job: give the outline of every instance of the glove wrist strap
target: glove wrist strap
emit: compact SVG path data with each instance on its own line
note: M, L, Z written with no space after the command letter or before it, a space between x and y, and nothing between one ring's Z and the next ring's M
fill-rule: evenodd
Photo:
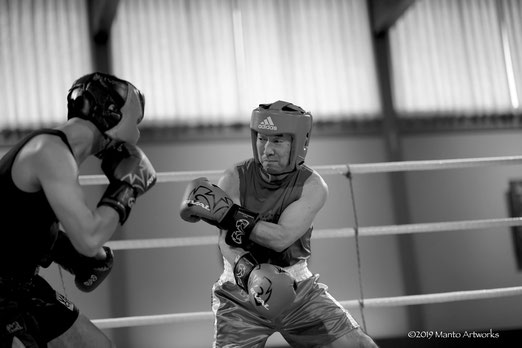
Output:
M131 186L126 183L119 181L112 181L109 185L97 206L106 205L116 210L119 215L119 220L121 225L123 225L127 219L130 214L131 209L134 204L136 200L136 192Z
M70 240L63 231L59 230L57 236L57 238L52 248L51 255L52 260L58 264L63 268L70 273L74 275L78 266L79 266L86 257L82 255L75 249Z
M257 260L254 257L250 252L246 252L237 259L234 265L234 278L237 285L248 293L247 284L248 286L248 280L250 275L252 271L258 264Z
M258 214L242 207L234 203L227 213L223 218L218 227L227 231L225 242L229 245L237 247L244 247L248 242L252 231L255 225L258 221Z

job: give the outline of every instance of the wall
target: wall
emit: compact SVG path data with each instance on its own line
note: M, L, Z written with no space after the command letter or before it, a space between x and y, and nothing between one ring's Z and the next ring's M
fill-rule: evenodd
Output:
M195 246L180 248L168 248L117 252L117 258L124 259L125 267L117 276L122 284L121 296L125 297L125 304L116 311L115 316L128 316L210 311L210 289L222 270L221 261L215 246ZM189 224L179 218L178 211L186 182L178 183L160 183L149 194L138 201L124 233L119 239L179 237L215 235L216 231L205 223ZM223 169L238 161L251 156L251 142L246 138L232 141L215 141L142 145L159 172ZM333 296L340 300L356 299L359 295L354 239L320 239L312 241L313 255L310 265L312 272L321 274L321 280L328 285ZM375 297L397 295L402 294L402 281L394 237L361 240L364 288L366 297ZM125 329L116 329L119 346L132 347L152 346L157 347L206 347L211 344L213 335L212 319L197 322ZM355 137L351 139L339 138L314 138L308 157L310 166L355 162L385 161L383 143L376 137ZM317 218L315 224L315 230L353 226L353 218L348 180L340 175L324 176L330 188L329 200ZM388 224L392 223L390 202L384 193L387 189L387 181L385 175L372 178L357 178L355 184L356 191L369 192L358 197L360 222ZM389 336L398 331L405 331L406 320L404 309L386 309L380 312L367 311L366 318L368 329L372 334ZM376 207L370 197L379 196L383 198ZM360 313L356 309L353 314L360 320ZM275 336L272 340L275 345L278 340Z
M124 279L127 288L124 311L117 315L151 315L165 313L179 313L209 310L210 288L221 271L220 261L214 246L124 252L128 266ZM516 271L509 229L421 234L414 237L415 252L419 268L422 294L520 285L520 274ZM502 217L508 216L504 196L509 178L518 176L518 167L504 167L408 173L406 179L412 222L429 222ZM499 156L518 154L519 132L486 132L407 136L404 141L404 159L411 160ZM421 306L426 330L500 329L518 328L522 310L517 297L481 301L469 301ZM204 224L188 224L178 220L177 211L185 183L162 184L140 203L126 231L125 238L155 237L211 235L215 232ZM191 143L167 145L150 144L145 147L159 171L223 169L238 160L250 156L249 141L234 140L230 142ZM366 298L404 295L396 237L367 237L361 239L362 273L364 293ZM359 295L354 239L320 239L313 242L312 272L321 273L321 280L330 286L331 293L339 300L356 299ZM154 338L153 347L207 347L212 339L212 320L197 322L114 330L120 333L119 339L128 339L125 346L141 347ZM386 161L383 144L378 137L360 136L347 138L314 138L308 158L309 165L375 162ZM365 226L393 224L388 177L384 174L355 176L354 183L359 224ZM316 229L354 226L348 180L339 175L324 176L330 188L329 201L316 220ZM397 307L364 310L368 332L375 337L404 337L409 329L405 309ZM359 310L351 310L355 317L361 322ZM276 336L270 341L275 345L281 342Z
M510 228L490 229L423 234L414 236L415 250L420 272L423 293L429 293L464 290L474 290L518 286L522 283L522 273L517 270ZM409 173L407 178L409 206L414 222L431 222L499 218L509 217L506 195L510 179L522 179L522 165L509 165L480 168ZM433 135L427 134L406 137L404 143L405 160L489 157L520 155L522 138L519 130L507 131L439 134ZM426 329L430 330L509 329L521 328L522 306L519 296L478 301L467 301L423 306Z
M210 288L221 272L221 263L215 246L193 246L189 247L116 251L116 265L110 277L92 294L84 294L76 291L69 276L64 272L65 289L70 297L91 319L193 312L208 312L210 308ZM483 289L520 285L522 277L516 266L509 228L484 230L426 233L414 236L415 253L419 267L422 293ZM521 178L520 165L481 168L407 173L407 193L413 223L508 217L505 195L509 180ZM404 337L409 329L444 330L479 330L521 328L522 308L519 296L481 301L466 301L421 306L425 327L409 328L405 307L365 308L365 319L368 331L374 337ZM178 216L179 203L186 183L161 183L138 201L125 228L114 236L115 240L215 235L215 230L203 223L191 224L183 222ZM404 138L404 160L417 160L520 155L520 131L491 131L409 135ZM225 141L209 141L162 144L148 143L142 145L159 172L195 170L223 169L251 154L250 142L246 139ZM329 285L331 293L340 301L359 298L358 272L353 238L338 239L314 239L310 267L313 272L321 274L321 281ZM366 298L404 295L396 237L365 237L360 240L364 294ZM181 323L106 330L120 347L209 347L212 340L212 319ZM321 165L386 161L384 145L378 137L368 136L313 138L308 161L311 166ZM388 177L384 174L355 175L354 184L359 222L361 226L393 224ZM330 189L329 200L316 219L315 230L354 226L348 180L340 175L327 175L326 180ZM63 287L57 270L52 267L43 273L60 291ZM95 203L101 188L89 187L89 199ZM95 159L86 166L84 173L97 173L97 163ZM277 334L269 341L273 345L281 344ZM360 312L356 309L351 312L361 322Z

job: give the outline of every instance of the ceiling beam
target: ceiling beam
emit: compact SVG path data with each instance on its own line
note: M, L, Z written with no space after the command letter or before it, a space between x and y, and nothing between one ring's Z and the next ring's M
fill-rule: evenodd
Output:
M369 0L371 23L373 33L378 35L392 27L395 23L403 14L416 0Z
M119 3L119 0L89 0L88 5L91 33L92 37L96 43L101 44L106 43L110 35L112 24L116 15Z
M88 0L87 5L89 25L92 54L93 68L96 71L108 73L112 73L112 61L110 51L110 40L112 25L118 9L119 0Z

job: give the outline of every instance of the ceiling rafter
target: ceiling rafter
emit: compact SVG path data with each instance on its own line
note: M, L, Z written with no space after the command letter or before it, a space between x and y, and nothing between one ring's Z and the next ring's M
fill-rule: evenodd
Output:
M105 44L110 35L112 24L116 15L119 3L119 0L90 0L88 3L89 18L92 38L98 43Z
M393 26L396 22L403 14L416 0L369 0L369 4L371 21L372 30L374 34L378 35L386 31Z

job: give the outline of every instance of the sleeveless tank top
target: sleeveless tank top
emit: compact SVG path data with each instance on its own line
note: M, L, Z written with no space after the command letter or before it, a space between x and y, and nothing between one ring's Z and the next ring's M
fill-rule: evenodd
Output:
M0 277L12 277L21 278L32 276L40 264L48 255L56 239L58 228L58 220L42 190L32 193L21 191L14 183L11 174L13 164L17 155L25 144L31 139L40 134L48 134L60 137L72 153L72 149L65 135L62 131L50 129L41 129L28 135L8 151L0 161L0 210L2 225L0 229Z
M279 218L286 207L301 197L303 186L305 182L312 174L312 170L308 166L303 166L299 169L291 173L280 181L267 183L262 177L259 169L253 158L237 164L237 168L239 175L240 187L240 205L252 211L260 214L260 220L274 223L278 223ZM306 260L311 256L310 242L312 227L310 227L304 235L282 252L278 252L261 246L255 243L251 243L247 248L254 256L259 263L267 262L273 264L283 267L291 266L302 260Z

